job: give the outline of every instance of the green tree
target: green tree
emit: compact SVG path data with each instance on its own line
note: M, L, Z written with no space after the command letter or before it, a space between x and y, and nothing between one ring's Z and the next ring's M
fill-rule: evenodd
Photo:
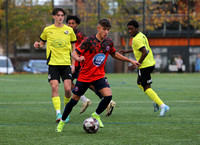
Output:
M14 1L9 1L8 10L8 23L9 35L8 33L9 39L9 48L13 48L14 44L15 45L21 46L28 43L29 44L33 42L37 39L38 39L40 34L43 29L47 24L47 22L51 22L51 17L49 17L49 13L50 14L52 9L50 3L46 3L45 5L28 5L25 3L19 6L15 5ZM4 9L1 9L0 12L1 27L0 31L1 35L0 43L3 47L5 49L6 29L5 16L5 7L3 7ZM2 5L4 1L0 0L0 4Z

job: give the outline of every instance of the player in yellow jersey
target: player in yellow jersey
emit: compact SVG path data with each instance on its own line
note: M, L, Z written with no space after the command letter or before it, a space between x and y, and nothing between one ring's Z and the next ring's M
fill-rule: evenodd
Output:
M65 16L65 11L61 8L54 8L52 14L52 16L54 20L54 24L53 24L49 26L45 27L41 35L40 36L40 42L35 42L34 45L35 48L42 48L46 45L46 53L47 63L49 67L48 76L48 80L51 86L52 94L52 100L54 107L56 111L56 122L60 121L62 117L61 110L61 102L59 94L59 87L60 79L61 77L64 84L65 95L64 98L65 105L70 101L71 93L71 81L72 77L71 70L71 55L72 49L75 49L75 42L77 41L76 36L72 28L64 24L63 23ZM67 117L66 122L70 121Z
M143 90L143 92L149 96L154 102L154 110L155 112L158 111L159 107L161 108L160 117L164 117L165 114L168 110L169 112L169 107L165 104L163 102L158 96L155 91L151 88L152 79L151 78L151 74L154 69L155 63L156 63L153 57L153 54L146 37L143 33L138 31L139 26L138 22L134 20L130 21L129 22L127 25L129 33L133 38L132 41L132 49L130 50L124 51L126 50L121 50L120 53L128 53L133 52L137 61L142 65L138 68L138 76L137 83L139 88ZM135 69L135 67L134 66L130 66L129 69Z

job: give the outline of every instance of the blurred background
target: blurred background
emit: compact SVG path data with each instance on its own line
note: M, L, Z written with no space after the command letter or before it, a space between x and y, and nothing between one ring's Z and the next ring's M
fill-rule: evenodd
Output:
M138 21L140 25L140 31L144 33L147 37L151 48L152 48L156 62L157 62L155 71L159 73L166 72L177 72L176 60L181 56L183 63L183 72L200 72L200 0L0 0L0 55L8 57L6 58L1 58L7 61L5 66L9 68L9 57L15 72L29 72L33 73L31 64L32 60L46 60L45 48L41 49L36 49L32 46L35 41L39 41L39 37L45 27L53 23L51 12L54 7L61 7L65 9L68 15L78 15L82 21L78 28L86 35L95 35L98 19L105 17L111 21L112 25L109 35L109 37L113 39L115 47L118 51L122 49L131 49L131 39L127 30L127 22L133 19ZM130 64L115 60L109 57L105 68L107 73L128 73L127 67ZM135 59L132 53L125 55L130 58ZM0 60L0 70L1 68L1 59ZM8 69L5 73L9 73Z

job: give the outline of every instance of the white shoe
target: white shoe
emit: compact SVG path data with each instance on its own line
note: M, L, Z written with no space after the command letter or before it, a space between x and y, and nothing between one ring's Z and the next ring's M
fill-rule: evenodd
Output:
M165 115L168 110L169 112L169 106L166 105L165 107L161 108L161 109L159 117L164 117L164 115Z
M88 106L92 104L92 101L89 99L88 98L86 102L82 104L82 111L81 109L80 114L84 112L87 108Z
M116 101L115 103L112 99L107 107L106 114L106 116L110 116L111 115L113 110L116 105Z

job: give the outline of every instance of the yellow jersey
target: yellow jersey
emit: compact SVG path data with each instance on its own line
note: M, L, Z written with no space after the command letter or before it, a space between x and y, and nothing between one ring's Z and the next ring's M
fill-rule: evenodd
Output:
M40 38L43 42L47 42L46 45L46 52L47 64L50 65L71 65L71 54L72 48L71 43L73 43L77 41L76 36L72 28L66 25L63 25L63 27L56 27L54 24L46 27L45 27L40 37Z
M155 65L156 61L154 59L152 51L149 45L148 41L146 37L143 33L139 32L140 33L136 34L137 35L133 37L132 42L132 46L133 52L137 61L139 61L140 57L141 57L142 53L139 49L143 47L145 47L148 53L148 54L145 58L141 64L141 67L140 65L139 69L148 67L153 66Z

